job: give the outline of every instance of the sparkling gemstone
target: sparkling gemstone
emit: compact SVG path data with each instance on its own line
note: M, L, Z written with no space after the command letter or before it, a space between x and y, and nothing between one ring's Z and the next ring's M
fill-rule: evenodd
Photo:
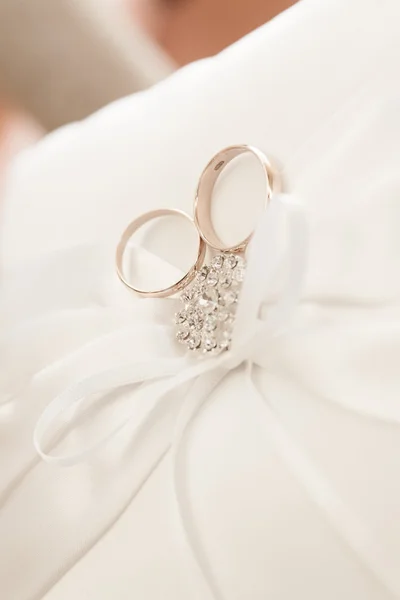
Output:
M211 261L211 267L218 270L222 268L224 263L224 256L222 255L216 255Z
M179 325L180 324L184 323L186 320L186 312L184 311L180 311L175 314L175 324Z
M182 343L186 341L190 334L189 329L185 328L183 329L178 330L176 336L177 340Z
M190 335L190 336L187 341L187 346L188 344L189 349L194 350L200 347L201 343L201 335L195 332Z
M197 273L196 277L197 281L202 282L206 280L208 273L209 270L207 266L205 266Z
M204 313L209 314L215 311L217 307L218 299L219 295L217 291L213 288L207 288L199 297L197 301L198 305L204 312Z
M234 269L236 266L238 261L236 256L232 254L228 254L230 255L225 256L224 262L224 266L230 268L230 269Z
M220 275L219 282L221 286L221 287L226 288L230 287L232 283L232 273L229 271L222 271Z
M198 297L198 296L202 294L205 288L205 284L203 283L195 282L192 286L192 301L196 300Z
M217 347L217 342L214 336L208 336L204 338L203 343L204 349L208 352L212 350Z
M237 266L234 271L233 273L233 277L236 283L241 283L244 281L245 275L245 267L243 266Z
M218 272L215 270L213 269L209 271L207 279L207 284L210 286L215 286L218 284L219 278Z
M187 314L187 323L190 328L193 329L201 330L203 326L203 322L204 320L203 315L200 310L192 309L188 309Z
M191 289L187 289L182 293L181 297L180 297L182 302L186 305L190 303L192 301L193 297L193 291L192 293Z
M217 319L215 315L208 315L204 322L204 326L205 330L210 331L208 332L215 330L217 326Z
M232 290L230 290L223 295L223 301L225 306L230 306L236 302L237 300L237 293Z

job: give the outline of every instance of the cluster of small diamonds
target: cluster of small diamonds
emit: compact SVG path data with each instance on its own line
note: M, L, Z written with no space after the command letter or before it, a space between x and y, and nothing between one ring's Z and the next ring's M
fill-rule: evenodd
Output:
M180 297L183 307L175 316L175 323L177 327L176 337L179 342L185 345L192 351L198 351L204 354L217 353L229 349L239 293L241 285L244 279L246 266L243 258L233 254L224 253L214 256L210 264L202 267L192 284L185 289Z

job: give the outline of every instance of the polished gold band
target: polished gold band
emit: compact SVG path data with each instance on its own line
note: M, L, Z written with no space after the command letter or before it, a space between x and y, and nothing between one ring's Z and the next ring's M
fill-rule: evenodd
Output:
M176 294L188 285L194 278L198 269L202 266L205 257L206 249L205 243L199 234L199 241L196 261L185 275L178 281L172 285L166 288L152 291L147 291L136 288L127 280L123 270L123 260L126 247L133 234L141 227L148 222L154 219L165 216L176 216L184 218L194 226L192 218L184 212L176 209L157 209L146 213L137 218L129 224L123 233L116 250L116 267L117 273L123 284L142 297L151 297L158 298L167 297Z
M221 241L214 228L211 217L211 208L213 191L217 180L227 165L236 158L245 153L249 153L256 157L262 167L266 180L266 186L265 209L273 192L279 191L280 184L278 175L267 158L261 151L254 147L247 145L234 145L226 148L217 153L207 165L201 174L197 189L194 205L194 220L198 230L202 238L208 246L218 251L240 252L245 250L252 236L252 233L245 239L232 247L228 247Z

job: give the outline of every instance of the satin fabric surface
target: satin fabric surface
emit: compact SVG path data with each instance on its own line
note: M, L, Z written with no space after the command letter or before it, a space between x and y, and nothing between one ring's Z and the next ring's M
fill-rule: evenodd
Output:
M84 122L56 132L18 159L9 175L2 213L2 243L0 415L0 595L8 600L180 599L273 600L383 600L400 597L400 235L400 175L399 4L395 1L304 0L217 57L187 67L149 91L113 104ZM217 587L210 590L186 541L173 493L170 444L187 390L172 395L145 435L133 442L134 420L88 461L66 468L46 464L35 453L31 438L38 417L51 400L75 382L129 360L174 355L176 348L170 335L151 337L148 327L167 324L175 300L139 301L123 290L113 271L113 250L122 228L143 210L165 206L191 210L197 177L210 157L223 146L245 142L262 148L281 168L285 191L303 204L309 224L309 263L301 297L286 335L265 345L262 364L253 371L253 382L264 403L253 400L243 364L228 374L204 403L182 440L179 466L192 529ZM102 435L131 408L135 391L129 386L102 399L59 444L59 452L71 452ZM227 181L233 213L216 209L215 219L232 232L241 228L243 194L253 199L260 191L256 168L250 164ZM155 246L148 258L150 268L173 268L160 260ZM170 261L184 253L184 240L175 236ZM313 472L327 484L316 495ZM107 335L116 341L121 333L122 344L107 345ZM144 406L137 406L138 421Z

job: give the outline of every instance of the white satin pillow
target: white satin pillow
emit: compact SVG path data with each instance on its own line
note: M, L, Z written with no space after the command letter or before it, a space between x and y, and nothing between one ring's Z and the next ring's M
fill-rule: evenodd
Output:
M54 133L17 161L10 175L2 215L3 302L0 313L3 334L1 345L1 436L0 580L4 597L20 600L43 596L48 600L124 599L265 599L382 600L400 595L400 482L399 380L400 342L400 264L399 83L398 3L354 0L304 1L215 58L191 65L148 92L118 102L84 122ZM185 437L183 474L191 521L202 556L218 587L209 590L185 541L172 494L169 454L147 480L149 464L157 462L171 439L181 398L171 399L149 437L133 447L129 427L100 452L95 461L65 469L51 467L35 457L31 435L40 412L71 383L122 359L105 348L87 362L85 352L97 339L146 321L165 323L170 304L138 303L121 290L112 270L113 247L126 223L143 210L170 205L190 211L197 177L212 154L229 143L252 143L270 155L283 171L285 190L299 198L307 211L310 233L310 262L300 304L288 336L265 346L265 366L254 374L267 405L250 401L243 369L230 374L211 395ZM133 391L128 388L122 397L111 401L88 427L88 437L103 432L121 411L130 410ZM235 210L242 205L244 188L252 198L258 187L250 166L237 175L238 191L230 190ZM144 337L121 349L133 359L170 350L168 338L160 348ZM83 437L75 433L65 442L73 450ZM219 223L226 221L225 210L215 212ZM315 487L315 471L327 487ZM229 224L239 228L240 210Z

